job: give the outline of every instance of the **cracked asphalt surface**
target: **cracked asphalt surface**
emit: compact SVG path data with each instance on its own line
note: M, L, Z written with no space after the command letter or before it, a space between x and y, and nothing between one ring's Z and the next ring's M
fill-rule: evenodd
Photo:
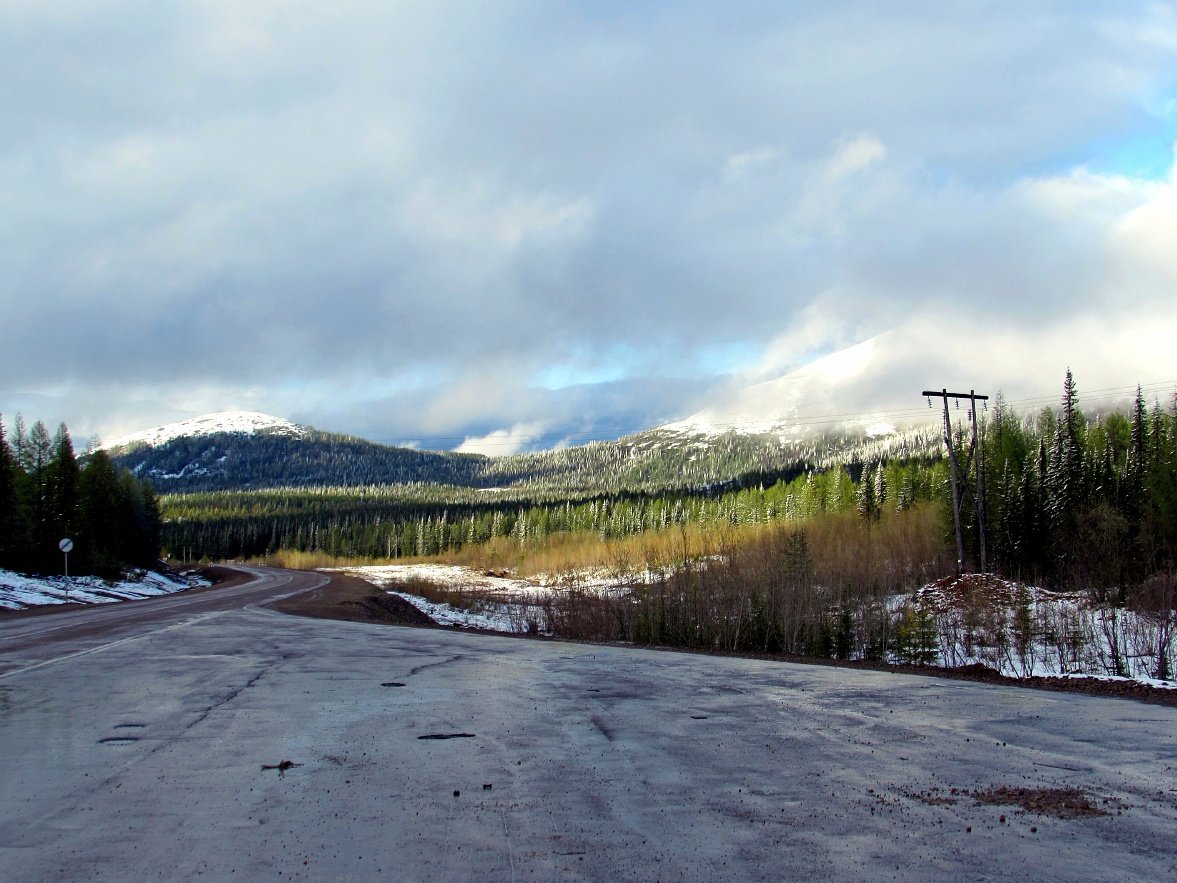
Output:
M255 569L247 585L105 608L0 621L0 866L4 880L240 879L551 880L1162 879L1177 876L1177 709L1133 702L894 674L311 619L280 614L261 606L265 601L323 584L320 575ZM975 801L964 793L1004 788L1080 789L1107 815L1061 818Z

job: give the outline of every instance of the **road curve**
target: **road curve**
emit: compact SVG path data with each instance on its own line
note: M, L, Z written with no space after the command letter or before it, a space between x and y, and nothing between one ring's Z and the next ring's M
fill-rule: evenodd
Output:
M270 603L326 584L329 578L317 573L235 565L226 567L251 578L247 582L229 587L178 593L158 597L79 608L43 616L0 618L0 681L19 672L83 654L97 652L114 643L132 640L214 615Z
M0 632L0 878L9 881L152 880L691 880L1177 880L1177 708L894 674L311 619L274 612L264 602L315 586L321 576L259 569L249 585L59 615L10 620ZM977 801L977 795L1061 791L1089 799L1091 811L1066 818Z

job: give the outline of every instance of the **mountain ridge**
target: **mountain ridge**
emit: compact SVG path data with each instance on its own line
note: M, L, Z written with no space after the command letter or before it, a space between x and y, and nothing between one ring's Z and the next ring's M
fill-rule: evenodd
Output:
M509 488L579 493L594 490L622 492L677 488L705 489L735 482L775 480L774 476L876 458L886 451L902 450L911 456L931 456L938 443L938 434L915 430L872 438L863 430L792 437L733 431L702 436L656 428L610 441L596 441L580 446L497 457L385 445L351 436L298 426L298 431L271 431L269 424L254 432L240 428L222 432L225 422L203 418L188 422L191 433L156 432L157 443L141 439L128 446L109 449L114 460L165 493L207 492L307 487L358 487L384 485L444 485L474 489Z

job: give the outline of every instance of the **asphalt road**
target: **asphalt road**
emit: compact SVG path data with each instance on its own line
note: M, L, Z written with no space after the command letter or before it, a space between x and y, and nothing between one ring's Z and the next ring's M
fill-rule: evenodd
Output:
M5 880L377 880L1052 880L1158 880L1177 877L1177 709L1118 700L859 671L299 618L268 611L261 602L315 585L321 577L276 571L246 586L59 615L0 621L0 875ZM1063 819L978 803L967 794L996 786L1082 789L1107 815Z

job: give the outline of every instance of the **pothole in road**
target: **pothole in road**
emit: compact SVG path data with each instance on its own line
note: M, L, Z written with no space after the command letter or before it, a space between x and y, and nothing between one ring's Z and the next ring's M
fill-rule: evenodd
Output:
M440 733L421 735L417 737L420 740L444 740L460 738L474 738L476 734L460 732L462 733Z
M389 681L387 682L382 682L380 686L385 687L404 687L405 683L393 681Z
M139 737L127 736L120 736L116 737L108 737L98 740L99 744L114 745L121 745L130 744L139 741Z
M145 728L146 725L139 723L126 723L122 724L114 725L114 729L140 729Z

